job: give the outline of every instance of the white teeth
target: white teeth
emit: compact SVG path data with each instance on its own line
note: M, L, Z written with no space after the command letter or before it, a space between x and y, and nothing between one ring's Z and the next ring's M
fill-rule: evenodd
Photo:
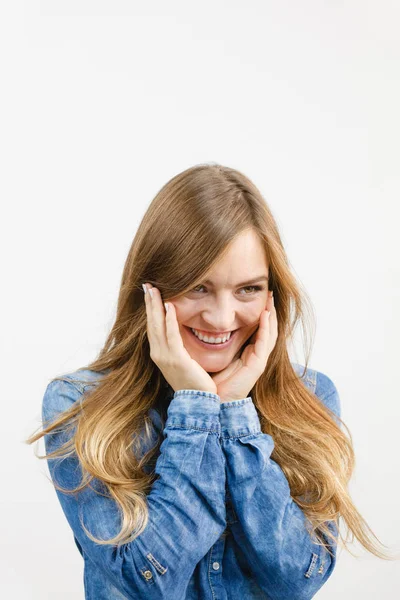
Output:
M208 343L216 343L214 344L222 343L226 341L230 338L232 332L230 332L222 337L215 338L211 336L209 337L205 335L202 334L196 330L192 328L191 329L192 331L199 339Z

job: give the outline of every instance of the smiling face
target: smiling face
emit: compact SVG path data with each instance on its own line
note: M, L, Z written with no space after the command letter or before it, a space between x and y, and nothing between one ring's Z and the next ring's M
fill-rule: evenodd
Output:
M248 338L257 330L261 313L266 308L268 296L268 267L263 246L254 230L247 230L233 241L226 255L209 271L204 281L187 293L172 300L175 307L180 331L184 345L191 357L195 360L209 373L219 372L230 364ZM222 338L222 333L233 332L231 339L220 346L202 342L192 333L191 327L205 335Z

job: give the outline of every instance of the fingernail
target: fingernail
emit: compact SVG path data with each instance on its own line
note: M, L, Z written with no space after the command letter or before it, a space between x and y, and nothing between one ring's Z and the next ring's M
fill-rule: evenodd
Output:
M146 286L143 282L142 286L144 291L144 294L148 293L147 292Z
M153 298L154 295L153 290L152 288L149 288L150 297Z
M169 304L168 303L164 303L164 304L166 311L167 312L168 312L169 306Z

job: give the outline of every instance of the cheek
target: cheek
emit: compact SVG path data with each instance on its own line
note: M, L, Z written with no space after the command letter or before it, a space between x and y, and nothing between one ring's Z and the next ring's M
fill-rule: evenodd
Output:
M198 311L193 310L193 307L182 305L182 303L174 302L175 311L176 313L176 317L181 334L187 330L185 326L188 322L192 322L198 313Z
M193 316L198 310L196 307L196 303L192 302L185 298L179 298L169 300L174 304L177 317L180 321L184 321L184 320Z
M237 321L241 321L241 327L248 328L254 327L255 324L258 324L262 311L267 307L267 299L266 297L259 300L237 308L236 313ZM180 325L194 318L205 308L203 303L182 298L184 299L172 300L175 308L178 324Z
M262 313L265 309L266 303L257 303L257 307L253 307L249 308L249 310L242 314L242 321L250 328L256 326L259 322Z
M174 306L177 319L178 323L184 321L185 318L189 312L187 308L181 300L176 300L172 299L168 302L171 302Z

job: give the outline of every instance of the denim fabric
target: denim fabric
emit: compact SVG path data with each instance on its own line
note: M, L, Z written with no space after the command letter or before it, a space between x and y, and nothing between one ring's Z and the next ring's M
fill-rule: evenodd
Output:
M259 417L251 397L221 404L217 394L196 390L174 390L167 388L167 415L160 452L155 464L156 480L148 496L149 520L143 533L132 542L124 545L98 545L87 536L83 526L96 537L107 539L120 531L120 516L117 506L100 481L92 480L91 487L72 495L56 491L59 502L73 532L75 543L84 560L84 580L85 598L91 600L141 599L196 600L310 600L331 575L336 563L336 545L332 546L334 560L323 547L312 542L307 531L304 514L291 497L287 479L278 464L270 458L274 445L272 437L261 432ZM42 418L51 420L81 398L85 391L95 384L102 375L85 369L64 375L63 380L50 382L45 392L42 405ZM340 402L337 390L331 379L321 372L308 368L302 380L336 415L340 416ZM67 458L47 460L52 480L67 488L75 487L80 480L81 470L77 457L73 454ZM45 435L46 455L67 440L65 431ZM159 413L153 407L150 411L155 438L161 423ZM305 367L292 363L300 377ZM337 534L337 528L330 522L330 529ZM143 453L149 448L143 445Z

